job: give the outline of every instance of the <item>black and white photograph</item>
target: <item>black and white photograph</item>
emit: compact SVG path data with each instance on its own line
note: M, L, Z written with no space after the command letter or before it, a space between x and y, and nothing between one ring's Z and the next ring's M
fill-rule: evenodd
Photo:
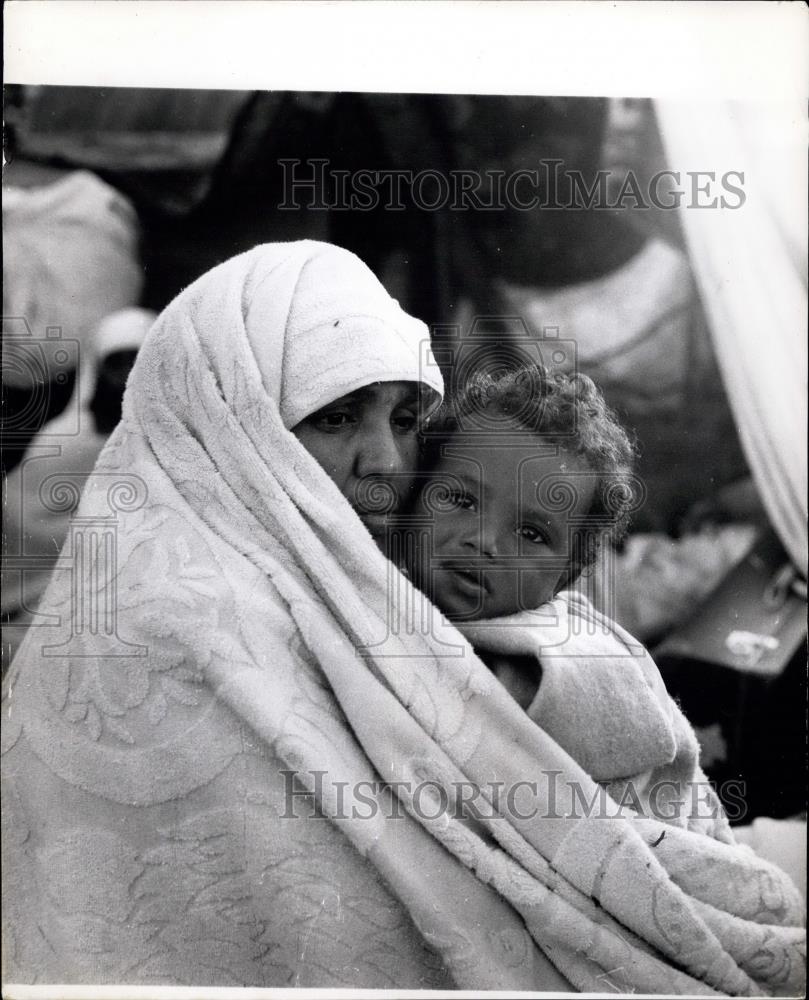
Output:
M425 996L805 996L807 805L807 93L809 16L803 3L174 2L13 0L5 5L2 378L2 981L7 1000L202 1000Z

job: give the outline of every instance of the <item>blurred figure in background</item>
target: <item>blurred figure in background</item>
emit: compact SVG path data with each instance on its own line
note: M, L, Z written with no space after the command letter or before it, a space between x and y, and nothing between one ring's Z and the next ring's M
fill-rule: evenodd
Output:
M8 665L34 614L39 600L49 580L65 540L76 503L71 501L72 491L60 491L59 484L67 482L82 488L83 480L92 471L100 451L120 419L123 392L138 351L156 315L140 308L129 308L112 313L102 321L83 353L72 400L61 414L46 424L33 439L19 465L7 476L5 484L5 523L3 537L4 565L2 575L3 667ZM13 564L21 559L36 561L32 568L21 569ZM62 503L60 495L71 498Z
M138 304L143 278L139 255L140 230L135 210L127 198L88 171L80 170L40 187L5 187L3 201L3 470L10 471L20 459L30 439L45 422L58 414L70 399L78 356L90 341L99 322L111 312Z

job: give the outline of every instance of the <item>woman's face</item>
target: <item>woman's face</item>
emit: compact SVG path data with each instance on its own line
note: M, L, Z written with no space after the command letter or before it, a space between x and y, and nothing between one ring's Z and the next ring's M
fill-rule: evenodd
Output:
M412 487L417 467L418 451L417 433L422 415L420 384L415 382L382 382L365 386L334 401L296 425L292 432L332 479L363 521L381 547L386 530L386 514L403 506Z

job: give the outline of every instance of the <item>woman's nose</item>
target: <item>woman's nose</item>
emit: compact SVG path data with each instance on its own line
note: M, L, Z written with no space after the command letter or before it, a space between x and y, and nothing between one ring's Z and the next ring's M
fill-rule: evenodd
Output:
M380 429L376 433L365 435L357 442L357 450L355 458L355 474L360 478L371 475L382 475L407 471L407 457L404 453L405 450L389 429Z

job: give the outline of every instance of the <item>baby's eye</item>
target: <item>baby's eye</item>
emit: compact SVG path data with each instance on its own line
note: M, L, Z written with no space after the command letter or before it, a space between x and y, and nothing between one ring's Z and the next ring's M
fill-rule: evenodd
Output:
M518 534L523 538L533 544L541 545L548 543L548 538L545 532L531 525L522 525L518 530Z
M478 511L478 506L476 498L467 492L458 490L448 490L446 494L446 499L447 503L457 508L468 510L474 512Z

